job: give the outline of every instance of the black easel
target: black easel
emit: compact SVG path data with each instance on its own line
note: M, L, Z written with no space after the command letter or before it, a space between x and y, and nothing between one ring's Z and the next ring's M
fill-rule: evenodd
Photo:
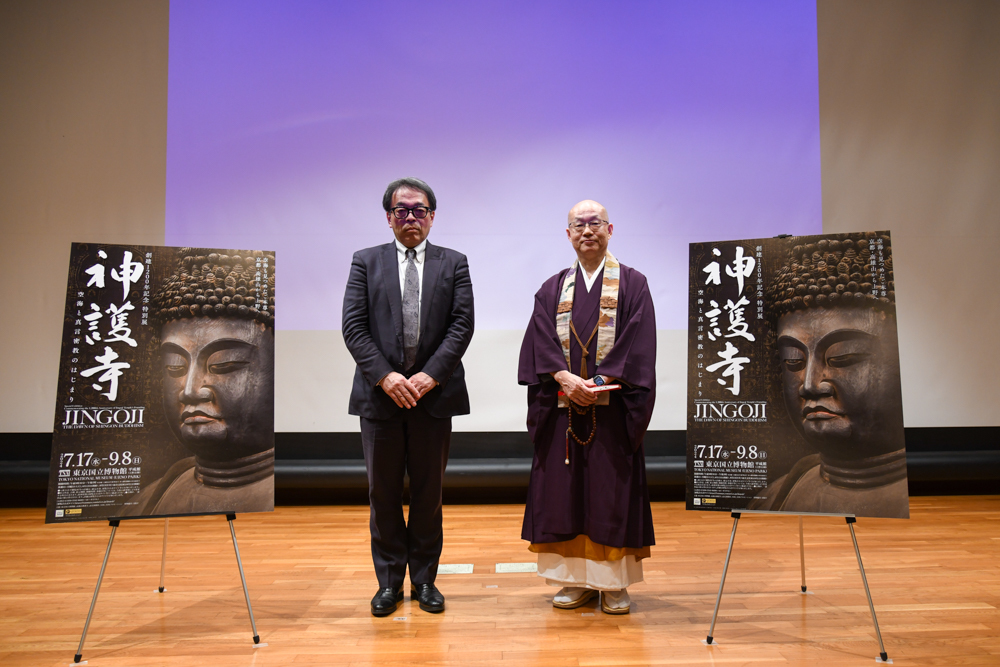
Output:
M856 521L855 515L823 514L810 514L818 516L841 516L845 518L850 531L861 575L880 648L880 657L876 660L885 663L890 663L883 643L878 624L877 619L853 526ZM742 513L755 513L744 510L742 511L734 511L730 514L734 520L732 531L710 629L705 643L709 645L713 644L714 639L713 635L722 596L725 580L729 565L738 524ZM802 570L801 589L802 593L807 593L805 578L804 555L804 544L802 522L803 514L799 514L800 561Z
M73 665L87 664L85 662L81 662L83 647L97 600L116 532L121 519L109 519L111 533L93 597L83 631L77 652L74 657ZM238 567L249 614L253 633L253 639L255 646L260 645L260 639L256 627L241 559L233 523L236 517L235 513L228 513L226 517L232 537ZM167 533L168 519L166 519L164 529L163 553L161 561L161 569L159 593L164 593L164 572L166 556Z

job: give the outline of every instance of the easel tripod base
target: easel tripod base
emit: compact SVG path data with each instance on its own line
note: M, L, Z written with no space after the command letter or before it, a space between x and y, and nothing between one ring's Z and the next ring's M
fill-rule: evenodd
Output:
M86 637L96 604L116 532L121 520L117 519L109 519L111 533L98 578L94 593L77 652L74 656L73 665L82 665L82 653ZM226 518L229 526L246 603L253 633L254 649L268 645L261 644L259 635L257 631L245 576L233 523L236 518L235 513L227 513ZM165 591L164 581L168 527L169 519L165 519L160 581L157 591L161 594Z
M854 529L856 517L852 515L838 515L844 517L849 528L862 580L880 649L879 661L885 663L891 662L888 658L880 632L879 627ZM713 635L719 610L726 577L732 553L736 532L741 515L740 511L732 511L731 515L734 521L715 607L709 632L705 641L705 645L713 645L714 639ZM802 577L801 592L806 595L807 589L805 581L804 545L802 517L800 514L799 520L800 554Z

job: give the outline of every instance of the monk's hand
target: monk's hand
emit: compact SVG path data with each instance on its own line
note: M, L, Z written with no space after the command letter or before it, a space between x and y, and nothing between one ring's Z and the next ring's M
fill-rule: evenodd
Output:
M399 407L408 409L416 406L421 394L409 379L397 372L391 372L379 383L382 389Z
M422 397L428 392L438 385L439 383L432 377L423 372L418 372L410 378L410 382L417 391L418 391L419 397Z
M588 406L597 402L597 394L589 387L594 386L592 382L584 379L567 371L559 371L553 375L562 388L563 393L572 401L582 406Z

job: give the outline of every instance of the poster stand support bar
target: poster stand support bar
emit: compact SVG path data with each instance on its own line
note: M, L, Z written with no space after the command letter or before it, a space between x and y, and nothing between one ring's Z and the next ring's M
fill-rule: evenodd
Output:
M803 520L802 515L799 515L798 519L799 529L800 554L801 576L801 592L806 594L807 590L805 570L804 545Z
M885 650L868 584L865 573L853 525L856 521L856 518L852 516L847 516L846 521L850 531L855 552L857 557L858 563L868 602L880 648L880 658L883 663L889 661Z
M233 523L236 517L235 513L225 515L227 520L230 530L235 552L236 558L244 592L249 615L253 633L253 639L255 646L261 642L256 627L244 572L241 560L236 536Z
M164 585L165 583L165 568L167 548L168 528L169 518L165 518L164 527L163 544L161 562L161 570L158 591L159 593L163 593L165 589Z
M97 600L101 586L106 567L112 547L116 531L120 523L120 519L112 519L108 521L111 528L111 533L105 555L103 560L95 590L80 641L77 652L74 657L74 663L80 663L82 658L82 652L86 637Z
M706 640L706 644L711 645L713 642L713 636L722 595L729 564L739 520L741 515L739 512L732 512L731 516L734 520L732 531L721 580L714 612L710 629Z

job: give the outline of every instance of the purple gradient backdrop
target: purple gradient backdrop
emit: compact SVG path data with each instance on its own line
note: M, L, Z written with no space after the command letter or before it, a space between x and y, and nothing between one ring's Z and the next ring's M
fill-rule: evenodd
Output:
M380 203L384 186L392 179L408 174L427 180L438 194L438 212L430 240L468 254L476 295L478 328L522 329L529 316L534 292L543 280L572 262L574 255L564 233L567 210L580 199L594 198L606 205L615 228L611 249L622 262L645 272L653 289L660 329L685 329L688 242L822 232L816 10L813 0L770 2L256 2L171 0L170 31L166 240L168 244L275 249L279 276L281 329L339 329L342 295L353 251L392 240Z

